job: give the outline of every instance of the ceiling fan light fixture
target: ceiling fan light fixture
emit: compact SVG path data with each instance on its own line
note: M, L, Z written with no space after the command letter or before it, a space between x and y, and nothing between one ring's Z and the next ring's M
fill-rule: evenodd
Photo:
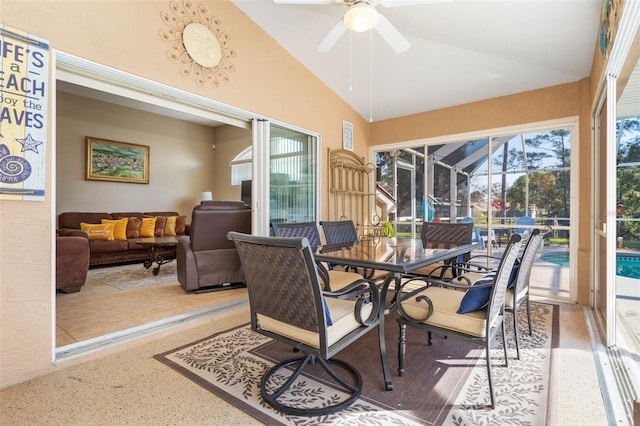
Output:
M375 27L378 21L378 12L372 5L362 2L364 3L356 3L348 9L344 16L344 23L347 28L355 32L364 32L370 30Z

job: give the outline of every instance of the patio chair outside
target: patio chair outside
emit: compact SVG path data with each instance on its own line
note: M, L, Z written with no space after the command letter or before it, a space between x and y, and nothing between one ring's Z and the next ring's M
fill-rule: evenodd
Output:
M528 216L521 216L517 217L515 221L516 227L513 232L522 236L523 240L524 239L528 238L532 230L533 229L529 228L535 226L536 222L535 218Z
M252 330L298 349L304 356L279 362L265 371L260 384L261 393L266 402L277 410L287 414L313 416L333 413L348 407L358 399L362 391L362 377L356 368L345 362L333 359L335 355L378 325L379 293L375 283L368 281L346 288L343 292L352 292L359 288L366 293L356 300L348 300L325 296L321 287L311 246L307 238L262 237L230 232L227 237L235 242L244 270L248 289ZM344 394L329 395L329 399L319 398L315 404L301 406L296 395L303 391L308 379L297 380L305 368L316 364L320 365L343 390ZM383 368L386 368L386 355L381 345L380 349ZM340 375L335 369L337 365Z
M477 228L475 226L474 219L470 217L466 216L468 217L463 217L460 221L460 223L470 223L474 224L473 230L472 233L472 242L476 242L480 243L480 247L483 251L485 248L485 242Z

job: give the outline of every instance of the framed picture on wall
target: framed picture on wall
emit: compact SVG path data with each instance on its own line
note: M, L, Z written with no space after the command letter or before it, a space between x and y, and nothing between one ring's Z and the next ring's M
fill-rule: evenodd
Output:
M86 180L96 180L133 183L138 183L149 184L149 146L133 144L102 139L86 136Z
M343 120L343 149L353 151L353 127L352 123Z

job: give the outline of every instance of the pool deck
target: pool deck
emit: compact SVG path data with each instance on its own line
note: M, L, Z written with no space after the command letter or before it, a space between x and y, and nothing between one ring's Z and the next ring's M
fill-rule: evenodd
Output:
M634 354L633 358L640 371L640 320L640 279L631 278L618 275L616 279L616 304L618 327L618 346ZM545 246L535 263L530 280L530 287L532 295L536 296L569 299L569 266L545 261L539 257L549 254L549 256L567 254L567 249ZM636 250L617 250L619 254L632 257L640 257L640 252Z
M617 275L616 284L616 304L618 327L618 346L634 354L633 358L640 370L640 324L640 280ZM544 245L534 264L530 280L530 289L532 298L545 298L570 300L570 267L566 265L545 261L543 256L568 256L568 251L566 247L559 247ZM640 250L620 249L616 253L631 257L640 257ZM500 256L502 251L498 249L493 255Z
M617 315L621 337L624 339L624 345L633 353L637 355L640 354L640 280L626 277L618 276L616 282L616 293ZM640 371L640 357L635 356L636 363Z

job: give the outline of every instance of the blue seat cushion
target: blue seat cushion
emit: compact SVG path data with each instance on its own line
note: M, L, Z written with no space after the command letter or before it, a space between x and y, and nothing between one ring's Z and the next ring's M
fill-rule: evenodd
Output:
M487 306L491 295L492 287L490 286L483 288L472 288L482 284L490 284L494 282L495 278L495 273L488 273L476 281L471 288L467 290L463 298L457 311L458 314L464 314L482 309Z

